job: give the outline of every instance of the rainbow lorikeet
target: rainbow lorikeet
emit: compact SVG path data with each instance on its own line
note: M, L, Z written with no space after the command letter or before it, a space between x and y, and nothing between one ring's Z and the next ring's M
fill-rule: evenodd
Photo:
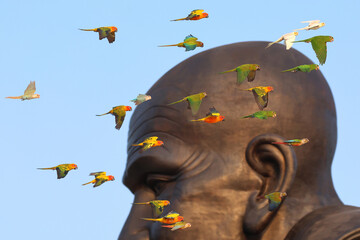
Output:
M276 117L276 113L273 111L260 111L253 113L253 114L242 117L243 118L251 118L266 119L270 117Z
M124 119L126 115L126 111L132 111L132 108L129 106L120 105L120 106L113 107L113 109L106 113L99 115L95 115L98 116L102 116L107 114L111 114L115 116L115 120L116 124L115 128L118 130L120 129L123 123Z
M204 92L200 93L188 96L178 101L169 104L167 105L171 105L185 101L189 102L188 103L188 109L191 109L193 115L197 114L197 112L198 112L203 98L204 98L208 95Z
M260 86L258 87L251 88L247 89L243 89L246 91L251 91L253 94L256 102L260 110L263 110L268 104L268 93L272 91L273 91L273 87L269 86L264 87Z
M268 199L269 206L268 209L269 211L273 211L278 208L287 195L287 193L285 192L275 192L268 194L264 196L259 196L258 199Z
M173 20L170 21L174 21L189 20L199 20L203 18L209 18L208 13L204 12L204 10L202 9L199 9L195 10L191 11L191 12L186 18L182 18Z
M283 35L277 40L273 42L268 44L266 48L270 47L271 46L276 43L280 42L284 40L286 46L286 50L288 50L292 47L293 43L294 42L296 37L298 34L298 32L290 32L292 33L288 33Z
M319 70L319 65L315 64L311 64L307 65L300 65L293 68L282 71L283 72L294 72L294 73L299 71L304 72L310 72L314 70Z
M132 203L135 204L150 205L152 207L154 214L156 217L160 216L163 212L164 211L164 207L170 205L170 201L166 200L153 200L151 201L139 203Z
M97 187L104 183L108 181L113 181L115 180L114 176L110 175L106 175L106 172L94 172L89 174L90 176L94 176L95 178L95 179L87 183L81 185L86 185L91 183L94 184L93 187Z
M78 30L87 31L91 31L98 32L99 34L99 40L101 40L105 38L107 38L109 43L113 43L115 40L115 32L117 32L117 28L113 26L109 26L111 27L102 27L91 29L80 29Z
M195 120L189 120L192 121L202 121L208 123L216 123L224 120L225 117L221 115L220 114L214 107L209 109L210 111L211 112L207 113L205 118L203 118Z
M249 83L255 79L256 71L260 70L260 66L257 64L244 64L228 71L220 72L220 74L237 71L237 83L240 84L247 78Z
M30 81L30 82L26 89L25 90L23 95L14 97L7 97L5 98L14 99L21 99L22 101L27 100L35 99L36 98L40 98L40 96L39 94L35 94L36 89L35 85L35 81Z
M78 168L77 165L72 163L73 164L61 164L54 167L46 168L39 168L37 169L44 170L56 170L57 172L57 179L59 179L63 178L67 175L70 170L76 169Z
M184 42L178 43L179 44L166 45L162 45L158 47L167 47L171 46L184 47L185 49L185 51L190 51L196 49L196 47L202 47L205 45L201 42L196 40L198 40L199 39L190 34L186 38L185 36Z
M142 94L138 94L138 96L134 99L129 101L136 103L134 104L137 105L138 105L146 101L151 100L151 96Z
M174 223L176 224L166 225L162 225L162 227L169 228L171 228L171 231L174 231L179 229L183 229L191 227L191 224L189 223L183 222L185 221L181 221L179 222Z
M315 52L320 64L322 65L326 62L327 52L327 42L333 42L334 40L335 39L331 36L316 36L311 38L297 41L294 41L294 43L299 42L304 42L308 43L311 42L312 47Z
M143 152L153 147L162 146L164 144L163 141L156 140L159 138L155 136L152 137L149 137L144 140L143 142L136 144L132 144L132 146L143 146L140 152Z
M142 218L143 220L152 221L156 221L160 222L164 224L174 224L174 223L182 221L184 218L177 213L173 211L172 211L165 216L161 218L155 218L157 219L151 218Z
M305 138L301 139L297 139L287 140L283 142L272 142L272 144L283 144L291 146L300 146L305 144L309 142L309 139Z
M324 22L320 22L320 20L311 20L309 21L303 21L300 23L308 23L308 27L307 25L306 27L294 30L294 31L301 30L316 30L326 25L325 24Z

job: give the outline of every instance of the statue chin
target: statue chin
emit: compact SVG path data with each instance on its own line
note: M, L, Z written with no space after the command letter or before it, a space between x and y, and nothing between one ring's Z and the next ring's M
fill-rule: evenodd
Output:
M123 182L134 193L134 202L144 202L156 199L169 200L171 204L165 207L162 216L172 210L178 212L192 227L175 231L160 227L160 223L145 221L140 218L153 218L152 207L133 205L119 237L120 240L139 239L270 239L355 239L360 236L360 208L342 205L334 189L330 172L337 139L336 110L331 91L321 71L301 72L281 72L287 69L306 64L313 64L306 56L293 49L286 51L284 45L276 44L266 49L268 42L242 42L219 47L202 52L178 64L157 81L147 93L153 99L137 106L131 118L128 140L128 157ZM275 90L268 94L269 100L268 105L264 110L276 111L276 118L261 119L241 118L260 110L252 93L242 90L257 86L271 86ZM237 83L237 72L220 73L244 64L258 64L261 69L252 82ZM287 197L275 211L268 211L268 202L257 198L274 191L287 192ZM186 102L168 105L187 96L204 92L208 95L202 100L198 114L193 115ZM131 145L152 136L157 136L165 145L141 152ZM189 121L205 117L213 106L227 120L212 124ZM309 138L309 142L302 146L295 147L272 144L295 138Z

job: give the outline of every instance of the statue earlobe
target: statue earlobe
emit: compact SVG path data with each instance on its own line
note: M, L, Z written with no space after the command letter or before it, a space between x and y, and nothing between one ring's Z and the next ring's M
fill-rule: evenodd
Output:
M264 230L276 213L277 210L270 212L268 209L268 202L263 200L258 200L257 197L277 191L282 192L288 192L294 179L296 174L297 164L296 156L291 146L284 145L272 144L274 142L281 142L286 139L274 134L266 134L255 137L248 145L246 151L246 161L250 166L259 176L262 180L262 186L259 192L253 192L249 198L245 215L243 227L245 232L249 234L259 234Z

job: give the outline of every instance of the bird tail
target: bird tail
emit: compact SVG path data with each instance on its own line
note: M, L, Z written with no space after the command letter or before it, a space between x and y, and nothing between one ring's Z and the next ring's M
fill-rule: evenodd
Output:
M190 120L191 122L204 121L205 118L201 118L201 119L194 120Z
M183 101L187 99L185 98L183 99L182 99L178 101L168 104L169 105L171 105L182 102Z
M304 40L293 41L292 43L302 42L306 42L307 40L306 39Z
M176 21L187 20L187 18L182 18L178 19L170 20L171 21Z
M304 30L307 28L305 27L304 28L296 29L292 31Z
M141 203L133 203L131 204L138 205L148 205L151 203L149 202L143 202Z
M293 69L290 69L282 71L283 72L289 72L295 70Z
M255 199L265 199L265 196L259 196Z
M229 73L227 72L232 72L236 71L236 67L235 69L228 70L228 71L221 72L218 74Z
M173 225L162 225L162 227L169 228L173 228L175 226Z
M143 146L143 143L138 143L140 144L132 144L132 146Z
M51 167L49 168L38 168L36 169L43 170L54 170L57 168L55 167Z
M21 99L21 96L18 96L14 97L6 97L4 98L13 99Z
M161 45L157 47L167 47L174 46L178 46L178 44L173 44L169 45Z
M111 111L108 112L103 114L97 115L95 116L103 116L111 113Z
M246 116L240 118L253 118L253 115L248 115Z
M270 47L271 46L277 42L271 42L273 43L269 43L265 48L266 49Z
M82 184L84 186L85 185L87 185L94 182L92 181L90 181L90 182Z
M93 29L80 29L78 30L87 31L95 31L93 32L97 31L97 28Z
M160 219L146 218L140 218L147 221L157 221L161 222L162 219L160 217Z
M272 144L286 144L288 143L282 142L272 142Z

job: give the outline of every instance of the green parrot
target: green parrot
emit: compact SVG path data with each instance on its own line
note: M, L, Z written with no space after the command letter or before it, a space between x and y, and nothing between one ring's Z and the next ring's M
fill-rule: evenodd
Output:
M262 86L258 86L260 87L256 87L247 89L243 89L241 90L247 91L251 91L253 94L256 102L260 110L263 110L268 104L268 93L272 91L273 91L273 87L269 86L264 87Z
M109 43L113 43L115 40L115 31L116 33L118 29L116 27L112 26L108 27L102 27L91 29L78 29L84 31L89 31L98 32L99 34L99 40L101 40L105 38L107 38Z
M314 70L319 70L319 65L315 64L311 64L307 65L300 65L293 68L282 71L283 72L294 72L294 73L299 71L304 72L310 72Z
M220 72L220 74L236 71L237 73L237 83L240 84L247 78L249 83L255 79L256 71L259 70L260 70L260 66L257 64L245 64L240 66L239 66L234 69L228 70L229 71Z
M132 108L129 106L120 105L120 106L113 107L113 109L106 113L99 115L95 115L98 116L102 116L107 114L111 114L115 116L115 120L116 124L115 128L118 130L120 129L123 123L126 113L126 111L132 111Z
M153 200L151 201L138 203L134 203L132 204L137 204L150 205L152 207L154 215L157 217L158 217L163 213L165 206L166 206L170 205L170 201L166 200Z
M200 93L188 96L178 101L169 104L167 105L171 105L185 101L186 101L188 102L188 106L189 110L191 108L193 116L194 115L196 115L199 110L201 103L203 98L207 96L208 95L204 92L202 92Z
M311 42L313 50L314 50L318 59L320 64L322 65L325 63L327 55L327 45L326 47L327 42L333 42L334 38L331 36L316 36L308 39L296 41L294 41L294 43L299 42L304 42L308 43Z
M138 105L146 101L151 100L151 96L150 95L138 94L138 96L134 99L129 101L136 103L134 104L137 105Z
M73 164L61 164L54 167L46 168L39 168L37 169L44 170L56 170L57 172L57 179L59 179L63 178L67 175L70 170L76 169L78 168L77 165L72 163Z
M253 114L242 117L243 118L251 118L266 119L270 117L276 117L276 113L273 111L260 111L253 113Z
M258 199L268 199L269 206L268 209L269 211L273 211L276 210L285 198L287 195L287 193L285 192L274 192L269 194L268 194L264 196L259 196Z

